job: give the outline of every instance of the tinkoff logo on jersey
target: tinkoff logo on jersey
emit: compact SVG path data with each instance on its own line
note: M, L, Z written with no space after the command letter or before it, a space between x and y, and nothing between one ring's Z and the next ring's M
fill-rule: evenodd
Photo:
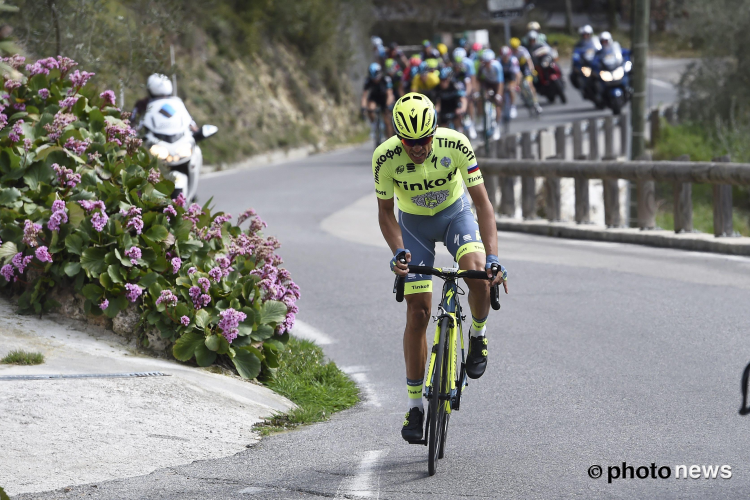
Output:
M456 141L450 140L446 138L436 137L439 147L451 148L456 149L466 155L466 159L469 161L475 160L475 156L470 144L464 145L460 140Z
M403 150L400 146L396 146L393 150L389 149L379 156L376 161L376 166L379 167L388 160L392 159L396 156L400 156Z
M440 190L442 191L430 192L412 197L411 200L414 205L430 209L437 207L448 199L450 192L446 190Z
M426 179L423 179L419 182L400 181L394 179L393 182L400 188L407 191L418 191L435 189L443 186L451 181L458 173L458 169L456 168L448 174L447 178L435 179L430 180ZM407 164L407 173L413 172Z

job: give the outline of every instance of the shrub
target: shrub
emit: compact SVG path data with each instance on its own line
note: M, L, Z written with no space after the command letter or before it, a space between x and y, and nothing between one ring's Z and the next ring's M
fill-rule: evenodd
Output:
M0 363L4 364L27 365L33 365L42 364L44 361L44 356L42 353L25 351L23 350L14 350L9 352L6 356L0 359Z
M299 290L275 253L280 243L261 234L266 224L250 209L233 226L230 214L213 213L208 204L187 206L182 195L173 200L174 183L160 174L157 163L141 145L124 112L115 107L112 91L98 92L87 82L93 74L73 69L77 64L68 58L48 58L27 65L20 55L4 59L24 74L16 80L6 75L1 79L6 92L0 101L0 287L19 293L18 306L21 313L42 313L59 306L48 294L55 286L73 290L85 297L84 308L87 314L114 317L129 308L138 308L141 328L157 328L163 338L173 343L173 355L184 362L194 358L200 366L211 365L220 355L230 358L242 378L254 378L264 369L278 367L277 356L294 322ZM238 226L249 219L247 231Z

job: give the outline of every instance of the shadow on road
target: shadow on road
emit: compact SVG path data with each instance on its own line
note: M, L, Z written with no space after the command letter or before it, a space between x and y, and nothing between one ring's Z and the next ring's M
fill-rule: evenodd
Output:
M748 384L750 377L750 363L748 363L744 370L741 381L742 402L742 406L739 411L739 414L743 416L750 414L750 409L747 405L748 391Z

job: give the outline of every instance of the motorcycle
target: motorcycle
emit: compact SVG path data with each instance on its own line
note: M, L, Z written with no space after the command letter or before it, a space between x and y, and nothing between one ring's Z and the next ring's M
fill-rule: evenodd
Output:
M576 45L573 50L571 71L570 76L570 81L575 88L580 90L586 87L587 80L591 74L591 66L597 52L602 49L597 37L593 37L584 43Z
M632 64L629 58L629 51L624 54L619 44L615 42L601 51L597 56L592 67L592 86L593 94L592 99L598 109L610 108L614 115L619 115L626 104L631 98L632 92L629 81Z
M558 96L563 104L567 103L567 99L565 93L565 86L560 68L555 59L556 52L549 45L543 45L535 47L531 54L537 69L537 79L535 83L538 94L546 97L553 104Z
M193 122L181 99L175 96L154 99L148 104L141 123L144 144L151 154L159 160L160 169L165 176L174 182L175 188L172 199L182 193L188 202L193 201L196 196L203 159L201 150L197 143L215 134L219 129L213 125L204 125L195 131Z

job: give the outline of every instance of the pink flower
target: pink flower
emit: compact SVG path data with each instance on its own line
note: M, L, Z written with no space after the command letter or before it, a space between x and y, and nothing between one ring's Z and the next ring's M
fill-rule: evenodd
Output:
M198 279L198 284L202 289L204 293L208 292L210 288L210 282L207 278L203 277L202 277Z
M61 224L68 222L68 218L66 210L65 203L61 200L55 200L53 203L51 210L52 210L52 214L48 222L47 227L52 231L58 231Z
M182 265L182 260L178 257L176 257L171 260L173 274L177 274L179 271Z
M102 232L109 219L108 215L103 211L101 212L95 212L92 216L91 221L92 225L97 232Z
M48 133L49 140L56 141L60 137L65 128L77 119L76 115L64 113L61 109L54 117L53 122L47 124L43 127Z
M141 259L142 255L141 249L135 246L134 246L129 249L125 250L125 256L130 258L130 261L132 265L136 265L137 263L137 259Z
M177 305L178 299L171 290L162 290L159 297L156 301L156 305L163 303L168 307Z
M42 226L31 221L27 219L24 223L24 236L22 240L25 244L31 247L35 247L38 245L37 240L37 236L42 230Z
M174 200L175 205L180 206L178 207L184 208L186 204L186 200L184 194L180 193Z
M104 299L100 304L99 306L101 310L104 310L108 308L109 303L107 299Z
M57 66L60 70L61 75L65 75L69 70L78 65L78 63L73 60L69 58L60 56L58 54L57 58L57 62L58 66Z
M9 91L11 91L20 87L21 87L22 83L19 81L9 79L5 81L4 88Z
M103 105L115 106L116 100L115 93L111 90L106 90L99 95L99 96L103 101Z
M91 77L95 76L95 73L91 73L84 71L75 70L69 77L74 87L79 88L83 87Z
M49 89L43 88L38 91L38 94L41 99L45 100L49 98Z
M251 208L247 210L244 213L239 216L237 224L240 225L246 220L250 218L251 217L256 216L256 213L254 209Z
M41 262L52 262L52 257L48 250L49 249L45 246L41 246L36 249L35 254L37 259Z
M172 205L168 205L168 206L164 208L163 213L166 214L167 221L169 222L171 221L171 217L176 217L177 215L176 211Z
M65 186L70 188L74 188L77 184L81 182L81 175L73 172L73 170L59 166L56 162L50 166L56 173L58 182L61 187ZM83 205L84 204L80 202L86 209L86 205ZM91 207L86 210L91 210Z
M21 126L25 121L21 119L16 122L13 126L11 131L8 136L14 143L19 141L20 137L23 133L23 130Z
M77 156L82 156L91 143L91 141L87 139L82 141L78 141L73 137L69 137L64 146L65 148L74 152Z
M24 144L24 149L27 153L30 150L32 145L33 145L33 141L31 139L27 138L23 140Z
M188 274L189 276L197 272L197 269L194 267L190 267L188 271Z
M68 110L72 108L77 102L79 98L78 96L70 96L72 97L67 97L58 103L62 111L63 110Z
M24 63L26 59L26 57L16 54L9 57L0 58L4 62L5 62L9 65L15 69L19 69Z
M142 289L139 285L127 283L125 286L126 290L126 296L129 301L133 303L137 301L137 300L142 294Z
M245 320L247 316L244 312L237 311L232 308L229 308L220 312L221 319L218 326L222 331L223 335L230 344L238 335L238 329L239 323Z
M20 253L15 254L11 261L13 265L18 271L19 275L24 273L25 269L29 264L33 258L31 255L24 257L22 252L18 252Z
M184 326L188 326L190 323L190 319L188 316L184 316L184 314L180 319L181 324Z
M217 267L215 267L209 271L209 275L214 282L218 283L222 278L223 274L221 268Z
M159 170L151 168L149 172L148 177L148 181L152 184L156 184L159 182L160 178L160 174Z
M15 273L14 268L10 264L6 264L0 270L0 274L4 277L7 282L9 282L13 281L14 273Z

